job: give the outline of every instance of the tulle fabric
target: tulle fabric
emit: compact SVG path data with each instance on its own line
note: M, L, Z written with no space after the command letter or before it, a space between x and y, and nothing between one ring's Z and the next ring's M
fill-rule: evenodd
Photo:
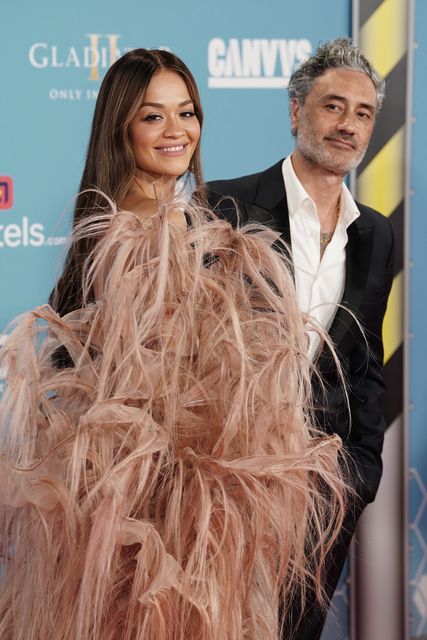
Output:
M339 465L340 439L315 433L311 416L311 365L307 355L307 335L295 298L292 279L285 259L271 248L278 235L252 224L239 230L196 207L190 208L187 231L170 223L170 206L161 206L154 218L142 219L129 212L111 210L80 223L74 237L96 237L96 249L86 262L85 290L96 290L96 301L61 318L47 305L18 318L3 350L2 361L9 374L1 407L1 457L0 482L3 573L0 601L0 637L5 640L270 640L280 637L279 611L309 586L322 598L322 563L340 528L344 509L344 488Z

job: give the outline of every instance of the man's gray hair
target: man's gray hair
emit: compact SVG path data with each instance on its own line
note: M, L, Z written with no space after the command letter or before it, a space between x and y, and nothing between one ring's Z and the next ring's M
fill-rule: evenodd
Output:
M364 73L371 79L375 88L377 100L377 112L381 107L385 93L385 81L363 54L359 48L352 45L351 40L347 38L340 38L320 44L316 51L294 71L289 81L288 92L290 102L296 99L300 105L304 104L306 97L310 91L314 81L330 69L343 68Z

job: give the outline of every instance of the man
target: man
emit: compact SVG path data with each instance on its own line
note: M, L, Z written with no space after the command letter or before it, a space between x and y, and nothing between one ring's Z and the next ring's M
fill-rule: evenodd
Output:
M393 236L390 222L376 211L354 201L342 178L360 163L366 150L384 94L384 82L362 53L346 39L339 39L323 45L295 71L289 82L290 115L295 148L291 156L262 172L236 179L208 183L208 201L236 225L236 211L231 198L238 203L240 222L253 219L272 225L282 233L290 248L293 263L297 297L302 310L309 313L329 334L335 346L348 387L348 399L326 348L318 354L319 343L315 335L311 337L310 350L326 386L326 397L313 388L318 405L317 419L321 429L340 434L350 455L350 481L358 495L356 508L350 512L340 540L328 561L326 583L327 596L332 598L358 517L366 504L374 500L382 472L381 454L385 427L382 403L384 388L382 371L383 349L381 334L382 324L393 275ZM320 637L326 614L315 606L309 593L295 637L299 640L315 640ZM300 611L298 603L287 614L285 638L292 637Z

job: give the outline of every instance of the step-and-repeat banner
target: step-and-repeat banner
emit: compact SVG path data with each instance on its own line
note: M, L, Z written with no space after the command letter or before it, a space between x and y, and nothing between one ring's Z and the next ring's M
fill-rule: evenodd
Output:
M426 375L427 353L427 298L426 291L427 269L427 217L426 213L427 201L426 161L425 157L427 145L427 120L425 115L427 100L427 4L425 0L416 0L414 8L415 39L414 48L413 119L410 192L411 204L409 298L410 305L409 330L409 422L409 462L410 466L409 487L409 604L411 638L427 638L427 390Z
M207 179L239 175L267 167L292 149L287 102L286 83L295 66L309 54L319 41L350 33L349 1L336 0L326 3L308 0L296 4L280 0L271 0L266 4L258 0L217 0L207 3L190 0L175 2L166 0L161 4L126 0L120 4L106 0L59 2L49 0L39 3L24 0L17 3L8 3L2 8L0 26L1 75L0 216L0 328L18 313L44 302L59 272L74 197L78 189L94 106L101 80L111 62L131 48L144 47L168 48L178 54L192 70L200 88L206 123L203 134L204 171Z
M190 0L157 4L125 0L120 4L107 0L36 3L26 0L7 4L2 9L0 25L1 78L0 127L0 331L14 316L45 301L60 271L65 252L73 202L80 181L92 115L100 83L109 65L120 55L136 46L172 49L189 65L198 82L204 109L203 154L205 179L233 177L265 168L292 151L286 84L296 65L307 57L319 42L350 33L352 7L365 5L347 0L301 0L296 3L289 0L213 0L208 3ZM425 147L425 123L420 122L427 90L422 74L427 65L426 48L421 44L427 31L427 7L424 0L418 0L416 8L419 49L416 58L415 127L413 163L414 172L413 225L419 224L413 238L413 368L414 392L411 498L411 606L413 636L427 633L427 594L426 555L427 521L426 430L427 413L423 371L427 356L424 322L426 306L423 283L427 272L426 252L422 243L427 231L424 204L427 198L421 155ZM334 601L334 612L321 640L344 640L349 637L349 591L343 578ZM367 14L377 10L393 12L394 0L366 0Z
M170 49L183 59L193 72L198 83L205 115L203 138L203 164L206 179L232 177L266 168L291 151L293 146L288 113L287 82L296 65L308 56L318 43L350 32L351 12L349 0L331 0L324 4L315 0L303 0L298 3L281 0L234 0L216 0L206 3L195 0L155 3L125 0L121 3L104 0L59 2L48 0L38 3L24 0L3 6L0 24L1 77L0 216L0 330L19 313L45 302L60 270L65 251L74 197L78 190L94 106L101 81L108 67L120 54L137 47ZM335 612L327 638L346 638L348 623L348 600L346 583L343 579L336 598Z

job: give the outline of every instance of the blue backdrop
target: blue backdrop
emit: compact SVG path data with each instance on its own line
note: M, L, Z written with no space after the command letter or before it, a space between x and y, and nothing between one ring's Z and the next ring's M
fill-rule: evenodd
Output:
M427 307L426 289L427 259L426 245L427 233L427 218L426 214L427 188L425 173L425 155L427 144L427 125L425 115L425 106L427 102L427 87L425 82L427 65L427 45L425 40L427 25L427 3L423 0L417 0L415 4L415 35L416 47L414 57L414 109L413 140L411 164L411 185L412 189L411 210L410 256L411 260L410 281L410 344L409 348L410 400L409 460L411 469L410 484L409 540L410 544L410 591L411 637L423 638L427 637L427 398L426 389L427 333L426 329Z
M206 179L231 177L265 168L293 149L289 126L286 82L294 67L321 41L350 33L350 0L301 0L296 3L290 0L217 0L207 3L185 0L179 2L145 3L129 0L120 3L104 0L35 3L28 0L4 5L0 22L1 77L0 226L0 329L19 313L44 302L61 268L72 206L82 170L92 114L101 79L114 57L133 47L164 47L173 50L188 64L197 79L204 107L203 158ZM424 325L427 309L424 285L427 263L424 241L427 231L424 204L427 198L423 156L426 145L426 121L422 120L427 90L424 78L427 65L427 48L423 41L427 23L427 2L419 0L415 3L418 47L415 58L415 115L413 155L412 241L411 304L411 399L414 406L411 419L410 462L412 467L410 524L412 549L410 581L413 636L427 634L427 428L427 401L423 374L427 355ZM346 632L337 630L340 619L347 626L347 590L343 583L336 599L336 615L322 640L345 640Z
M9 209L11 189L0 179L0 298L0 328L19 312L44 302L60 269L72 200L78 189L96 94L107 67L117 54L136 47L168 47L184 59L197 78L206 115L203 146L205 174L208 179L232 176L266 167L292 149L287 114L286 78L296 65L319 41L349 32L349 2L338 0L325 4L310 0L298 3L270 0L268 6L257 0L231 2L224 0L204 4L193 0L155 4L126 0L122 3L100 0L60 3L50 0L38 4L25 0L3 6L1 22L2 102L0 107L1 137L0 175L13 181L13 205Z

